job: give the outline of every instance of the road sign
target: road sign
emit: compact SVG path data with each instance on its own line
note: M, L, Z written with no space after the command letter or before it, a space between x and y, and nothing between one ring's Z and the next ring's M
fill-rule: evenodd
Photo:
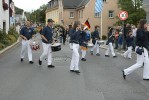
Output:
M119 19L123 21L127 19L128 17L128 13L125 11L121 11L118 15Z

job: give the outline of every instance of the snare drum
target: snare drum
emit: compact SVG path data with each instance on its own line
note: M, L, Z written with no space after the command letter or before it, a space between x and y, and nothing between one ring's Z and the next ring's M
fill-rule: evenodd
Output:
M92 48L93 47L93 43L88 43L87 46L88 48Z
M55 44L51 45L51 48L52 52L60 51L61 49L61 43L53 43Z
M98 43L99 45L104 44L105 41L97 41L97 45Z

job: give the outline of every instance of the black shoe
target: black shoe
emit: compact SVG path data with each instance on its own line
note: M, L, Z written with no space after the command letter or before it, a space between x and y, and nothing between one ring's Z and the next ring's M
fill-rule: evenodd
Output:
M79 74L81 72L78 70L74 71Z
M76 72L74 70L70 70L70 72Z
M142 80L149 81L149 79L144 79Z
M29 61L30 65L31 64L35 63L33 61Z
M96 56L100 56L99 52L98 54L97 52Z
M118 56L113 56L113 58L116 58Z
M86 61L86 59L84 58L81 59L82 61Z
M111 57L109 55L105 55L105 57Z
M124 70L122 71L123 75L123 78L126 79L126 76Z
M39 58L39 65L42 65L42 62Z
M54 68L56 66L52 65L48 65L48 68Z
M23 62L23 58L21 58L21 62Z

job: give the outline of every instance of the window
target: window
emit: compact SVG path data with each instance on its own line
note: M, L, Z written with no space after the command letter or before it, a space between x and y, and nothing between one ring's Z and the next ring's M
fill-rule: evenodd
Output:
M114 11L111 11L110 9L109 14L109 18L114 18Z
M106 0L103 0L103 2L106 2Z
M3 21L3 31L6 32L6 23L7 22Z
M74 12L70 12L70 18L74 18Z
M99 17L101 17L101 13L99 12L97 12L97 14L96 12L94 16L98 18Z

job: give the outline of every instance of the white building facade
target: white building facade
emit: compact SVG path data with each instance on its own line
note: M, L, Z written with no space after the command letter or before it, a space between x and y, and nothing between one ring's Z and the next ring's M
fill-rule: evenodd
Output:
M9 6L9 0L0 0L0 30L3 30L7 33L9 29L9 8L8 9L6 10L4 10L3 6L3 2L6 2L4 3L8 5L8 8Z

